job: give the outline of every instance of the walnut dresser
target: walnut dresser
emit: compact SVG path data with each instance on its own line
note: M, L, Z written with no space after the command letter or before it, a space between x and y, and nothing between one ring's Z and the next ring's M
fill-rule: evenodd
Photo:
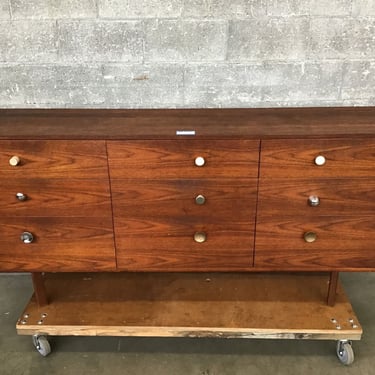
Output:
M0 110L1 215L0 220L0 271L61 272L94 271L369 271L375 268L375 108L307 108L299 109L147 110Z
M43 356L51 351L46 335L78 335L291 338L338 339L337 354L343 364L350 364L354 358L350 340L359 340L363 332L338 280L339 271L375 271L375 108L293 108L285 109L106 110L0 110L0 272L31 272L35 293L17 323L17 333L33 335L33 344Z

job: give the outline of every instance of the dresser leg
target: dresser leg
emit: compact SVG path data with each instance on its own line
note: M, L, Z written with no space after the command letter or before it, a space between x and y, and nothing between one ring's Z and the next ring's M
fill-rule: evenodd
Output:
M33 272L35 273L31 273L34 291L37 303L39 307L44 307L42 306L48 305L48 300L45 286L44 281L43 274L39 272Z
M336 295L339 277L339 272L330 272L330 276L329 283L327 298L327 305L332 306L334 306L336 301Z

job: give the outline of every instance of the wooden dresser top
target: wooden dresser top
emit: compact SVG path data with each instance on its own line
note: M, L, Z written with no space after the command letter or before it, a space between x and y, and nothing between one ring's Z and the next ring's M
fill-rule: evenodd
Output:
M261 139L272 138L312 138L323 137L327 138L375 135L375 107L347 107L333 108L320 107L316 108L283 108L261 109L139 109L133 110L109 109L0 109L0 139L161 139L196 138L233 138ZM183 135L185 131L194 132L195 135ZM177 136L176 132L183 132Z

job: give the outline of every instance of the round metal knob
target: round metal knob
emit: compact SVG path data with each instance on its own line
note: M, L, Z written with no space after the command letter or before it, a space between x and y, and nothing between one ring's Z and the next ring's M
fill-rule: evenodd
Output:
M9 161L9 164L12 166L16 166L20 164L20 158L17 156L12 156Z
M304 239L307 243L311 243L316 241L317 239L317 234L314 232L307 232L305 233L304 234Z
M324 156L320 155L316 157L315 160L315 164L318 166L323 166L326 162L326 158Z
M206 199L203 195L199 194L201 195L197 195L195 198L195 201L197 205L203 205L205 203Z
M205 159L203 157L199 156L195 158L195 162L194 160L196 166L201 167L205 165Z
M309 196L308 200L308 204L312 207L315 207L320 205L320 198L317 196Z
M33 234L29 232L23 232L20 237L22 241L26 244L29 244L33 242L34 238Z
M16 197L19 201L23 201L27 200L27 195L26 195L22 193L18 193L17 192Z
M194 235L194 240L199 243L202 243L206 241L207 237L205 232L196 232Z

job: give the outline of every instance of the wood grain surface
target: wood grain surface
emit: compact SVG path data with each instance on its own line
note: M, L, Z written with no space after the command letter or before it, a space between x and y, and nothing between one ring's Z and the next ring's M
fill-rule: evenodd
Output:
M26 216L31 217L67 217L71 216L82 217L112 217L110 192L108 179L73 179L69 178L59 179L56 178L50 179L27 178L2 179L0 181L1 211L2 217L22 217ZM16 193L24 193L28 198L24 201L19 201L16 197Z
M318 179L314 178L306 179L295 179L288 178L275 180L267 179L260 179L259 188L258 211L258 217L269 216L303 216L307 217L326 216L353 216L354 214L370 216L373 215L375 220L375 180L370 178L356 179L343 178L331 179ZM320 200L319 206L311 207L308 203L309 196L317 196Z
M135 273L63 274L46 274L46 288L51 305L40 307L33 298L22 314L17 324L17 333L28 335L42 332L49 335L126 336L152 336L265 338L318 339L337 340L341 338L357 340L361 338L362 329L349 301L340 284L335 307L327 306L326 299L328 284L328 275L285 274L197 273ZM45 313L42 324L37 324Z
M254 109L172 109L142 110L58 109L31 109L27 110L13 109L0 109L0 139L136 139L178 139L185 138L176 135L176 130L195 130L195 138L250 138L255 139L264 138L287 138L346 137L350 139L354 136L375 135L375 107L320 108L276 108Z
M145 218L166 221L171 217L175 218L179 217L179 223L184 221L188 224L199 223L208 223L253 222L255 217L257 193L257 179L205 179L197 180L187 179L171 180L131 179L124 180L120 179L111 180L114 217L121 219ZM196 204L195 199L199 195L203 195L206 202L202 205Z
M57 178L89 178L108 179L108 174L105 141L47 141L27 140L29 141L0 141L0 154L1 178L42 178L46 179ZM13 156L18 156L20 159L20 164L15 167L9 165L9 159Z
M372 139L356 138L349 140L335 140L323 139L311 141L309 140L267 140L262 142L261 154L260 173L261 178L316 178L333 177L337 178L350 177L375 177L375 141ZM326 159L326 164L322 166L315 165L314 160L317 155L323 155Z
M277 216L259 218L257 225L255 260L255 267L273 267L279 270L284 269L337 270L346 271L354 268L363 269L375 269L375 225L374 216L360 216L330 217L321 217L317 216L313 218L299 217ZM317 235L317 240L312 243L306 243L303 237L304 232L314 231Z
M179 142L171 141L151 141L107 142L108 156L111 178L146 178L169 179L182 178L187 179L192 178L256 178L258 174L259 152L259 142L250 140L224 141L216 141L180 140ZM197 167L194 163L196 157L205 157L205 166Z
M104 271L115 270L115 255L112 222L109 217L97 218L88 217L80 218L71 217L67 218L51 217L40 218L30 217L18 218L3 218L0 228L0 270L5 271L45 271L56 272L79 271ZM24 231L31 232L34 236L34 242L25 245L19 238Z

